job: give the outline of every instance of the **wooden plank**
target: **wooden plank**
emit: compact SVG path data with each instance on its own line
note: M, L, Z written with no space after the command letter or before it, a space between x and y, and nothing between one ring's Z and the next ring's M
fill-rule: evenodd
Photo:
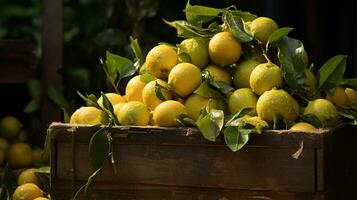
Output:
M212 188L263 190L286 191L311 192L315 191L315 153L314 149L305 149L302 156L297 160L290 157L297 149L252 147L247 147L238 152L234 153L224 146L186 146L164 145L127 145L123 144L114 146L114 154L118 164L118 175L114 174L108 161L102 175L98 180L115 183L133 183L175 186L186 186ZM57 148L57 165L56 167L58 179L72 179L71 172L73 167L69 160L71 158L72 148L70 143L59 142ZM75 172L77 180L86 180L90 174L88 155L88 144L78 143L75 150L76 153Z
M28 68L22 67L23 68L5 67L1 67L0 70L0 84L7 83L11 84L14 83L24 83L34 78L35 72L36 71L32 68Z
M162 187L142 185L129 185L98 183L94 185L94 191L92 197L94 199L108 200L119 199L124 200L128 199L145 200L198 200L196 199L203 200L303 200L325 200L325 193L321 192L311 193L281 192L272 191L242 190L212 189L193 188L183 187L174 187L162 186ZM56 191L52 194L52 198L56 200L66 200L71 199L70 188L68 188L69 182L67 181L56 181L54 185L58 186Z
M43 28L42 41L43 57L42 78L47 86L50 84L59 90L63 89L62 88L62 80L59 71L62 67L63 47L63 0L44 0L43 3L44 8L43 11ZM43 130L46 130L51 122L61 120L61 112L59 108L55 107L53 103L49 101L49 98L44 98L43 103L41 111L42 115L43 126Z
M224 145L224 141L223 137L218 138L216 142L211 142L203 138L200 132L194 128L175 128L153 127L145 126L147 127L118 127L120 126L110 129L115 144L144 144L189 145L207 145L220 146ZM290 147L293 148L297 148L302 140L304 144L304 148L321 148L322 138L331 131L327 129L312 133L302 132L280 131L268 130L263 132L263 134L251 134L251 138L247 145L256 146L266 146L282 148ZM72 125L68 124L55 123L50 126L51 133L51 137L56 140L65 142L71 140L71 132L77 135L77 142L81 142L88 143L91 137L100 127Z

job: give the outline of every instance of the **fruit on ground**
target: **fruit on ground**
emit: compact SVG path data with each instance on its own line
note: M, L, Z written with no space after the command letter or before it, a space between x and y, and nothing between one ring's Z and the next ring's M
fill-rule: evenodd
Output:
M103 124L107 124L108 120L108 117L105 112L95 107L87 106L82 106L82 107L76 110L72 115L70 119L70 123L73 124L85 124L94 125Z
M315 129L317 128L312 125L308 123L304 122L300 122L295 124L288 130L301 131L312 131L317 130Z
M256 94L261 95L266 91L270 90L275 87L279 87L281 86L283 82L281 69L276 65L270 62L266 63L257 65L255 68L251 73L249 81L250 82L250 86L252 89Z
M265 17L259 17L252 21L252 22L250 26L250 30L253 34L255 38L262 42L264 46L266 44L270 36L274 31L278 30L278 26L275 21L269 18Z
M118 113L117 112L117 116L119 123L120 124L125 126L128 125L141 126L145 126L149 124L150 117L150 113L147 107L141 102L136 101L132 101L132 102L125 103L120 109Z
M142 93L143 89L147 83L143 81L141 77L143 75L138 75L134 77L127 83L125 94L126 99L128 102L132 101L136 101L143 102L142 97Z
M236 89L241 88L250 88L250 84L249 81L251 73L255 68L257 66L260 64L258 61L252 59L248 59L238 64L236 69L233 74L233 82Z
M232 78L228 71L227 71L223 68L216 66L218 65L211 64L204 68L204 70L209 72L210 76L216 81L220 81L230 85L232 81Z
M196 121L199 117L200 111L206 107L207 105L209 109L216 109L225 110L225 106L223 101L221 99L207 98L201 96L196 94L193 94L187 98L184 104L187 110L188 115L194 120Z
M27 183L22 185L21 185L17 187L13 195L13 200L33 200L36 198L43 196L43 191L36 185L32 183Z
M153 113L153 118L155 125L159 126L168 127L174 127L179 126L179 124L176 120L176 119L179 115L183 114L187 115L188 114L186 109L184 105L177 101L169 100L162 103L156 107Z
M31 166L32 162L32 150L30 146L28 144L24 143L15 143L11 145L10 146L6 153L6 159L10 167L15 168L23 168Z
M242 51L242 49L240 41L235 38L230 32L222 32L215 34L211 39L209 43L209 55L212 62L222 67L230 65L236 63L239 59L241 55Z
M197 38L192 38L183 40L179 46L178 44L178 55L185 53L189 55L191 62L191 63L200 68L204 67L208 64L209 60L208 51L208 41L202 38L196 37ZM180 60L180 56L178 61L183 62L188 62L184 60Z
M256 95L250 88L241 88L234 91L233 94L230 95L228 103L228 108L231 114L235 114L235 113L239 112L245 108L250 108L254 109L250 112L251 115L255 115L256 113L257 96Z
M0 120L0 136L6 139L10 139L15 138L23 127L22 123L15 117L13 116L6 116Z
M315 99L317 100L310 101L304 111L304 115L311 114L315 115L322 123L325 126L332 126L336 124L339 119L339 115L335 106L329 101L325 99Z
M265 93L258 98L256 109L259 117L268 122L269 122L273 121L275 116L279 115L281 116L286 120L291 120L293 121L297 119L299 111L299 106L293 101L295 100L290 94L283 90L273 89L272 90L264 92Z
M29 169L25 169L27 170L22 171L18 177L17 182L18 185L22 185L26 183L32 183L38 186L39 187L41 187L41 183L40 181L35 174L36 170L37 169L31 168Z
M353 104L357 104L357 93L354 89L350 88L346 88L345 91L346 94L350 103Z
M156 107L158 105L164 101L163 98L164 99L167 100L168 100L172 99L172 95L168 88L168 83L162 80L158 79L157 79L150 82L144 87L142 95L144 104L151 110L154 110ZM157 95L160 95L160 91L163 99L162 98L161 100Z
M119 94L113 93L107 93L105 94L108 99L113 106L119 103L125 103L126 101L124 97ZM100 107L104 108L103 102L103 98L101 95L97 102L98 103Z
M348 97L345 91L345 89L339 86L327 92L326 99L338 106L342 107L346 107L349 103Z
M178 62L178 57L176 51L171 47L162 44L162 45L155 46L155 47L148 52L145 63L146 64L146 68L151 74L157 78L167 78L171 70Z
M43 154L43 149L38 147L35 147L32 151L32 161L34 166L39 167L43 165L45 165L49 163L49 158Z
M189 95L195 90L198 88L201 82L201 73L199 68L198 68L194 65L190 63L181 63L177 65L171 70L171 71L168 78L168 84L169 88L177 94L182 97L185 97Z
M29 136L29 134L27 130L22 129L18 134L16 140L17 141L22 142L26 142Z

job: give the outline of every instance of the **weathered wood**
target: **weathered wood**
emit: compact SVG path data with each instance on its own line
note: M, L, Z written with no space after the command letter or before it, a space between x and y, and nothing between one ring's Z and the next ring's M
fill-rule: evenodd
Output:
M220 145L220 146L225 145L222 137L217 139L217 142L211 142L203 138L200 132L194 128L179 128L157 127L148 127L150 126L139 127L117 126L110 129L113 138L113 142L119 144L145 144L190 145L211 145L215 146ZM326 129L310 133L302 132L280 131L269 130L261 134L253 133L249 142L248 145L259 146L272 146L280 148L289 147L298 149L301 141L304 143L304 148L316 148L321 147L322 138L324 134L327 134L332 130ZM49 128L52 132L51 137L59 141L68 141L71 137L71 133L76 134L76 138L77 142L81 142L88 143L91 137L99 127L95 127L86 125L71 125L59 123L52 123Z

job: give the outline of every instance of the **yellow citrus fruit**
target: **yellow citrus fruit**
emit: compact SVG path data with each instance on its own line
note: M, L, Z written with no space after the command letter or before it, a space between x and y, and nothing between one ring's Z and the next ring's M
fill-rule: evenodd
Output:
M256 114L257 95L249 88L242 88L234 91L229 98L228 103L228 108L231 114L234 114L241 111L242 109L247 108L251 108L253 109L251 113L249 114L254 115Z
M264 45L266 44L271 34L278 29L278 26L275 21L269 18L265 17L259 17L254 20L253 20L251 24L250 29L253 34L255 38L262 42Z
M177 101L169 100L158 105L155 109L153 113L153 119L155 124L159 126L168 127L174 127L179 126L178 122L176 120L177 117L182 114L188 114L186 109L184 105Z
M309 92L313 92L316 91L317 83L316 77L315 76L310 70L306 69L305 68L305 73L306 77L305 84L306 85Z
M82 107L76 110L72 115L70 119L70 123L73 124L86 124L90 125L107 124L108 122L108 117L105 112L95 107L87 106L82 106Z
M296 120L298 116L299 106L296 101L290 94L283 90L272 89L274 90L267 91L262 94L258 99L256 109L259 117L268 122L273 121L275 116L280 115L285 119L288 120L292 120L292 121Z
M172 99L172 95L169 90L167 82L164 81L159 79L157 79L155 80L150 82L144 87L142 95L144 104L151 110L154 110L156 107L158 105L164 101L164 100L160 100L157 96L157 95L156 91L159 90L163 96L165 100L168 100Z
M32 168L30 168L21 172L19 176L18 177L17 181L18 185L22 185L26 183L32 183L38 186L39 187L41 187L41 183L37 176L35 175L36 169Z
M33 200L36 198L43 196L43 191L36 185L32 183L27 183L22 185L21 185L17 187L13 195L13 200Z
M268 62L269 63L260 64L257 66L255 68L251 73L249 81L250 82L250 86L255 93L259 95L261 95L266 91L270 90L275 87L279 87L281 86L283 82L281 69L276 65L272 63Z
M233 81L235 88L250 88L250 84L249 81L251 73L255 68L257 66L260 64L259 62L252 59L248 59L238 64L236 69L234 72L233 77Z
M223 101L219 99L210 98L206 98L196 94L193 94L187 98L184 105L185 105L188 115L194 120L196 121L199 117L200 111L207 106L211 109L216 109L225 110L225 106Z
M181 63L177 65L176 65L171 71L168 78L168 84L169 88L177 94L182 97L185 97L189 95L195 90L198 88L201 82L201 74L200 69L195 66L195 65L188 63Z
M350 103L355 104L357 104L357 93L354 89L350 88L346 88L345 91L346 94L348 98Z
M143 75L140 75L133 77L127 84L125 92L126 99L128 102L133 101L138 101L143 102L142 97L142 93L143 89L147 83L143 81L141 77Z
M141 102L136 101L132 101L132 102L125 103L120 109L118 113L117 112L117 117L120 124L125 126L128 125L140 126L144 126L148 125L150 118L150 113L147 107Z
M0 149L6 150L9 146L9 144L7 140L3 138L0 138Z
M186 53L190 56L191 62L191 63L200 68L201 68L205 67L208 63L209 59L208 52L208 43L205 39L196 37L198 38L192 38L183 40L179 46L178 47L178 56L182 53ZM179 59L180 62L186 62L181 60L180 61L180 56Z
M28 144L24 143L15 143L11 145L10 146L6 153L6 159L9 165L13 168L23 168L31 166L32 162L32 150L30 146Z
M48 198L42 197L38 197L38 198L33 199L35 200L50 200Z
M317 100L310 101L304 111L304 115L311 114L315 115L325 126L332 126L336 124L339 119L339 115L335 106L329 101L325 99L315 99Z
M301 131L312 131L317 130L315 129L317 128L312 125L308 123L304 122L300 122L295 124L288 130Z
M239 59L241 55L242 49L240 41L235 38L230 32L221 32L216 34L211 38L211 39L209 43L209 55L212 62L222 67L230 65L236 63Z
M227 71L223 68L217 66L213 64L211 64L209 65L202 70L208 71L212 78L216 81L221 81L225 83L230 85L232 80L232 78L228 71Z
M120 110L123 106L124 105L127 103L119 103L113 106L113 111L117 116L117 112L118 114Z
M340 87L337 87L327 92L326 99L338 106L342 107L346 107L349 103L348 97L346 93L344 88Z
M45 165L49 163L49 158L43 154L43 149L38 147L37 147L33 149L32 154L32 160L33 164L35 167L39 167L43 165Z
M4 164L5 160L5 150L4 149L0 149L0 166L2 166Z
M23 127L22 123L15 117L13 116L6 116L0 120L0 131L1 137L5 138L6 139L11 139L16 137Z
M119 94L113 93L107 93L105 94L108 99L113 106L119 103L125 103L126 101L126 99ZM98 103L100 107L104 108L103 102L103 98L101 95L97 102Z
M167 78L171 70L178 62L178 58L177 54L174 49L166 45L159 45L157 46L156 46L148 52L145 63L146 63L146 67L151 74L157 78Z

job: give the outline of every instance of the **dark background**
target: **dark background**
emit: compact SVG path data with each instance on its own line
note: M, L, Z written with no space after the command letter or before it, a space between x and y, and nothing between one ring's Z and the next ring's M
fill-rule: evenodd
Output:
M129 35L137 37L142 48L145 53L159 42L178 43L182 40L176 37L176 30L165 24L162 19L172 20L185 18L183 10L186 4L185 0L106 0L64 0L64 44L64 67L59 71L63 79L63 93L68 101L75 107L83 104L75 91L93 93L98 95L100 91L107 91L104 75L99 64L99 58L104 56L106 49L126 57L133 58L129 43ZM235 4L238 9L249 11L260 16L266 16L272 18L282 27L288 26L295 28L291 35L303 42L311 60L318 69L330 58L338 54L348 55L347 67L345 77L357 77L357 28L354 7L352 1L342 0L332 3L326 1L316 0L287 1L281 0L267 0L263 1L253 0L192 0L190 4L197 4L222 8ZM36 45L34 51L37 58L37 78L41 79L40 70L42 63L41 40L42 34L42 22L43 4L37 0L0 0L0 40L17 39L28 39ZM25 86L4 85L2 91L13 91L7 96L12 95L14 90L22 91L20 101L9 97L8 103L19 105L15 107L20 114L28 100ZM3 112L9 112L15 108L8 108Z

